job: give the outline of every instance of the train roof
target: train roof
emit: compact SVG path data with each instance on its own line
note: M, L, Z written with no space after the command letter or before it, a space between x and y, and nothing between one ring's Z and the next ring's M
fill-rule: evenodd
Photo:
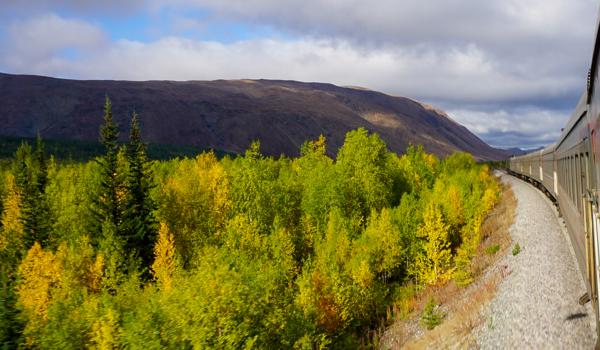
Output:
M595 82L594 78L596 74L598 57L600 49L600 7L598 13L596 24L596 29L594 43L594 47L592 55L591 65L589 71L587 89L588 96L587 101L589 104L589 98L591 98L594 87Z
M556 148L556 143L549 145L542 149L541 152L544 155L548 153L553 153Z
M557 147L563 142L570 133L572 129L582 117L586 114L588 107L588 92L584 91L581 96L577 104L575 109L572 113L564 128L563 128L560 136L556 142Z

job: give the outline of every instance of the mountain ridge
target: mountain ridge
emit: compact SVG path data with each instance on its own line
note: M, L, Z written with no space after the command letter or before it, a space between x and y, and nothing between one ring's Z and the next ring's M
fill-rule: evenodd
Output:
M223 80L204 81L200 80L180 81L158 80L138 81L116 80L78 80L29 75L0 74L0 124L0 136L32 137L39 130L43 137L76 140L96 140L102 119L102 110L105 94L111 97L115 119L121 126L121 138L127 136L129 115L135 110L142 118L144 140L161 144L178 144L218 149L235 153L243 152L253 140L260 139L263 153L277 156L281 154L296 156L303 141L317 138L321 134L326 135L329 155L334 155L342 144L347 131L362 127L379 134L391 150L398 153L404 152L409 143L422 144L427 151L443 156L459 151L471 152L479 160L491 160L507 158L507 152L491 147L439 109L406 97L394 96L364 88L342 87L327 83L261 79Z

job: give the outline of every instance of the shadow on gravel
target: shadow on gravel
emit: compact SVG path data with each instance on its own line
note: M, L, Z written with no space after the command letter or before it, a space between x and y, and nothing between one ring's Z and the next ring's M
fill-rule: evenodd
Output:
M569 321L581 318L587 317L587 313L575 313L566 317L565 321Z

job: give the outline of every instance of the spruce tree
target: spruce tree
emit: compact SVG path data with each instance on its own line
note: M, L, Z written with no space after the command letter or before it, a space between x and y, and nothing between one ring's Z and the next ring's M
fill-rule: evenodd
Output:
M93 212L95 217L94 226L92 229L95 234L94 240L97 244L104 239L102 226L107 222L111 224L115 229L117 235L119 234L122 220L122 212L119 197L119 190L121 186L118 170L117 156L119 147L118 142L118 128L113 119L111 102L107 95L105 100L104 113L104 123L100 129L100 141L104 147L105 151L105 155L97 159L100 166L100 177L99 192L95 198Z
M28 143L23 143L17 150L13 164L13 171L18 191L22 199L20 211L20 220L23 226L23 241L25 249L31 247L36 240L44 246L48 243L48 237L50 229L50 221L48 205L45 194L47 182L47 167L43 142L38 132L36 142L36 146L33 151Z
M146 145L142 142L141 135L141 131L138 115L134 112L131 119L131 128L129 140L127 147L127 158L129 166L129 171L126 183L127 197L125 205L123 224L126 237L127 251L135 253L136 257L141 259L142 267L145 269L149 268L152 262L154 254L153 249L157 234L157 224L154 216L155 204L150 197L150 191L153 186L150 179L152 179L150 165L146 153Z

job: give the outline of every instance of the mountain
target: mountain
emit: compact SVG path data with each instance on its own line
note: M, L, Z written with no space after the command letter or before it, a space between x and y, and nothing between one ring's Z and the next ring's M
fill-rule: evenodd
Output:
M127 138L129 116L133 110L141 115L144 139L152 143L207 147L235 153L243 152L253 140L260 139L262 153L269 155L298 155L301 144L322 134L327 138L328 151L332 156L343 143L346 132L361 127L378 133L392 151L403 153L409 143L422 144L427 151L443 156L459 151L471 152L478 160L506 159L507 152L493 148L439 110L407 98L392 96L358 87L341 87L330 84L266 80L156 81L70 80L28 75L0 74L0 136L33 137L38 130L44 139L97 140L105 95L112 99L114 119L121 125L121 138Z
M504 149L509 155L514 156L518 156L526 154L533 152L538 151L544 148L545 147L539 147L531 149L524 149L516 147L512 148Z

